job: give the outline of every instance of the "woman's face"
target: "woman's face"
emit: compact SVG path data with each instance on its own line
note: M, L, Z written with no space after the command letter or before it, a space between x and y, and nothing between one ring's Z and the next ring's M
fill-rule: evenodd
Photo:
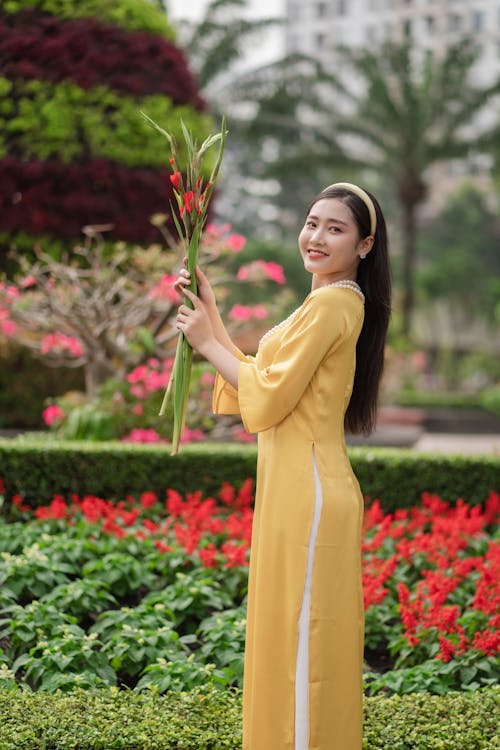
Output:
M368 253L373 243L373 237L360 238L358 228L350 208L339 199L320 199L312 206L298 239L300 251L306 270L313 274L313 289L343 279L355 280L361 253Z

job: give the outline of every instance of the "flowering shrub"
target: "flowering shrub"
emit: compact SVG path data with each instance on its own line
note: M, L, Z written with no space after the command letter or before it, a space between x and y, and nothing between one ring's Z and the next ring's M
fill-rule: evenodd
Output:
M160 408L156 398L150 410L144 408L147 397L166 387L172 367L171 353L178 333L173 321L180 299L172 285L176 277L173 267L180 262L181 248L166 250L159 245L131 250L106 248L101 235L102 227L88 227L85 245L76 248L72 260L57 261L41 252L34 264L24 261L20 273L11 281L0 281L0 332L32 350L53 366L80 367L84 368L88 398L72 405L73 395L57 404L67 418L54 421L52 412L47 412L51 424L67 437L121 438L135 428L157 427L154 423L144 423L134 418L142 415L156 417ZM201 265L210 267L223 313L227 318L233 334L269 316L272 321L283 306L287 291L274 294L270 304L258 302L259 295L265 297L276 282L264 276L251 287L257 303L243 313L233 303L232 285L242 286L227 267L243 249L246 241L243 236L231 231L231 225L216 226L208 223L201 241ZM189 429L212 426L210 416L198 405L199 418L188 424ZM158 228L164 232L164 215L154 217ZM119 416L121 406L128 408L128 415ZM70 415L77 407L81 412L70 419ZM282 276L282 266L274 264ZM191 417L196 411L191 403Z
M199 491L183 497L170 488L163 499L151 491L116 502L93 496L52 499L50 504L31 510L18 495L11 500L20 521L0 527L1 635L9 633L5 665L22 677L24 669L29 683L49 690L76 685L76 673L141 689L154 685L160 690L181 689L208 681L218 685L241 684L246 582L252 519L253 488L248 480L239 490L225 483L216 497L203 497ZM453 506L432 495L424 495L420 507L383 514L377 501L366 510L363 547L363 573L366 615L366 692L444 692L454 689L472 690L498 681L500 579L498 525L500 498L493 491L482 506L469 506L461 500ZM91 652L98 649L109 661L96 660ZM163 627L162 636L155 642L153 634ZM71 659L64 661L65 649L71 651ZM68 664L57 672L56 663Z

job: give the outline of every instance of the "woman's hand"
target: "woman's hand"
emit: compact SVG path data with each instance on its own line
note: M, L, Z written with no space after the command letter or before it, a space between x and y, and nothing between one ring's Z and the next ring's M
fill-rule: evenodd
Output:
M197 294L199 298L207 307L210 310L216 307L216 299L212 288L208 280L199 267L196 267L197 289ZM173 285L180 296L184 296L186 287L191 283L191 276L186 267L180 269L179 275ZM186 265L187 259L184 257L184 266Z
M216 341L207 306L199 297L195 295L188 289L184 287L182 292L193 304L193 309L184 304L180 305L177 316L177 328L184 333L191 346L202 354L210 349Z

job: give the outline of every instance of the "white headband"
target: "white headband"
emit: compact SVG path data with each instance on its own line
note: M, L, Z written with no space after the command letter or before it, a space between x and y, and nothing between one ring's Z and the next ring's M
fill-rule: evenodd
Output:
M369 212L370 218L370 233L373 237L376 231L377 223L375 207L372 200L366 191L354 184L346 182L338 182L330 185L321 192L323 192L332 188L345 188L358 196L365 204Z

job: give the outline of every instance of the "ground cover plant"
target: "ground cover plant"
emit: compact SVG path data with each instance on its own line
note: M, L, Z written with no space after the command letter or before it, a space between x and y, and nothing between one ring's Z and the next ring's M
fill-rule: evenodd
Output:
M159 692L191 690L201 686L241 687L245 623L245 600L252 517L253 491L250 479L237 489L226 482L212 498L195 491L183 497L171 488L161 497L151 491L115 502L94 496L54 497L49 504L34 509L16 495L0 531L0 686L13 687L18 683L46 691L112 686ZM369 505L364 518L363 567L366 615L366 695L417 692L445 693L452 690L472 691L498 682L500 578L499 495L492 491L482 504L450 503L426 493L417 507L385 514L377 500Z

